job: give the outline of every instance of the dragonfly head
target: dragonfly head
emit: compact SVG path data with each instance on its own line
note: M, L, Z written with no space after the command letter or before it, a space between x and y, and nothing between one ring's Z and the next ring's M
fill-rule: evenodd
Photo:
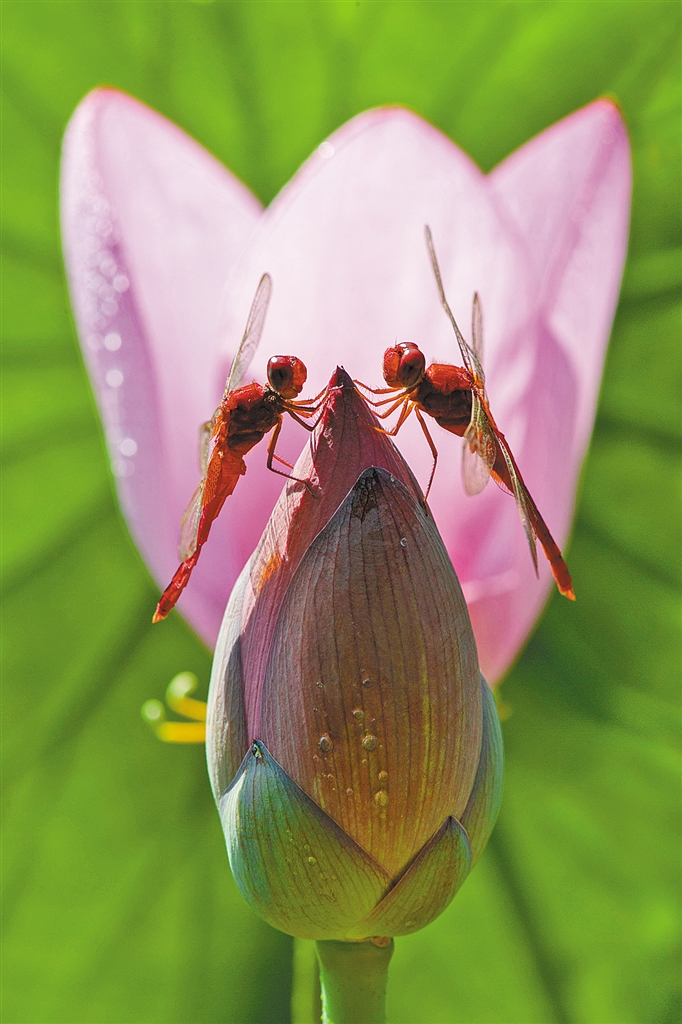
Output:
M403 342L386 350L384 354L383 367L383 375L386 382L390 387L401 388L411 388L419 384L425 372L425 356L414 342Z
M293 399L297 397L305 384L307 377L307 370L304 364L299 358L292 356L273 356L269 361L267 367L267 375L270 388L285 399Z

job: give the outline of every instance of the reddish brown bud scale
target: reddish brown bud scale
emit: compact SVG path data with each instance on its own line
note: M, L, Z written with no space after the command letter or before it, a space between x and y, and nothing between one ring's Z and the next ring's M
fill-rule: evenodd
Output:
M248 676L245 680L249 729L252 738L259 738L261 693L265 667L263 659L275 624L271 619L272 610L277 607L300 561L315 536L326 524L357 479L357 467L378 466L385 469L408 487L419 501L424 497L410 470L392 443L374 429L376 421L344 370L339 368L332 378L322 417L316 428L311 445L298 464L296 473L316 487L321 479L327 483L313 495L299 483L291 483L279 500L250 565L250 585L246 594L243 615L245 627L242 643ZM282 562L281 569L272 575L269 569L274 556ZM313 462L312 445L316 451Z

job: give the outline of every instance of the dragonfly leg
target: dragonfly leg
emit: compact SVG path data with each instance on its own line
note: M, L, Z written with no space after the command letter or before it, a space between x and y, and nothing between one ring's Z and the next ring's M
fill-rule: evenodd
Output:
M272 472L283 476L287 479L302 483L313 497L317 497L309 482L300 478L296 477L291 474L285 473L273 466L273 460L276 459L286 465L290 465L275 454L276 443L282 428L282 420L281 417L274 430L268 446L267 468ZM288 409L290 415L298 421L298 418ZM306 424L302 422L306 429L312 429Z
M424 498L424 502L426 503L433 481L436 469L438 457L438 451L428 430L428 428L418 407L415 404L415 413L431 450L433 457L433 464L430 476Z
M388 409L380 413L374 413L378 419L386 419L398 408L402 405L409 402L409 395L405 395L392 402ZM385 403L377 403L381 405Z
M373 429L390 437L396 436L401 427L411 412L415 405L414 403L410 401L409 396L406 396L400 399L396 405L384 414L379 416L379 418L384 418L390 414L398 405L403 404L403 408L395 425L391 430L387 430L378 426Z
M399 402L407 394L407 390L400 391L396 389L386 389L391 392L390 397L379 401L373 401L365 395L362 396L365 402L373 408L378 408L392 403L397 401Z
M312 416L323 406L327 398L328 388L325 388L320 394L309 400L302 401L290 400L285 405L288 411L296 409L301 416Z
M314 431L317 421L311 425L307 423L301 417L300 413L294 412L288 405L285 406L286 410L291 417L304 428L310 432ZM314 410L308 414L312 416L316 410Z
M321 404L326 396L328 389L328 384L316 396L306 400L300 400L302 405L308 406L313 405L316 403Z
M384 394L388 394L395 391L396 389L392 387L375 389L358 380L354 379L353 383L357 385L372 394L379 395ZM369 404L377 404L371 402ZM371 400L367 399L365 400L369 401Z

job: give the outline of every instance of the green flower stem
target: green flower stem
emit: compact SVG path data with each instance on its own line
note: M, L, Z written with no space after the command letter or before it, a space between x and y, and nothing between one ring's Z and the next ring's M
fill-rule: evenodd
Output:
M387 946L378 946L371 942L318 941L316 947L320 970L323 1009L322 1024L386 1024L386 993L388 968L394 949L394 943L392 939Z

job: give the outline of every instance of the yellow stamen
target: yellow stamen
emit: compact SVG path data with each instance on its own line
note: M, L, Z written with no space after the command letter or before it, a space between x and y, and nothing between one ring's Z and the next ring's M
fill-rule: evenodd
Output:
M205 702L187 696L195 690L198 684L198 678L192 673L184 672L175 676L171 681L166 692L166 702L173 711L190 719L201 722L206 720L207 706Z
M169 743L192 743L196 744L205 742L205 724L207 703L189 697L188 694L194 691L198 683L197 677L190 672L179 674L171 680L166 692L166 702L172 710L191 720L187 722L167 721L164 706L159 700L153 699L146 701L142 708L142 716L160 740Z

